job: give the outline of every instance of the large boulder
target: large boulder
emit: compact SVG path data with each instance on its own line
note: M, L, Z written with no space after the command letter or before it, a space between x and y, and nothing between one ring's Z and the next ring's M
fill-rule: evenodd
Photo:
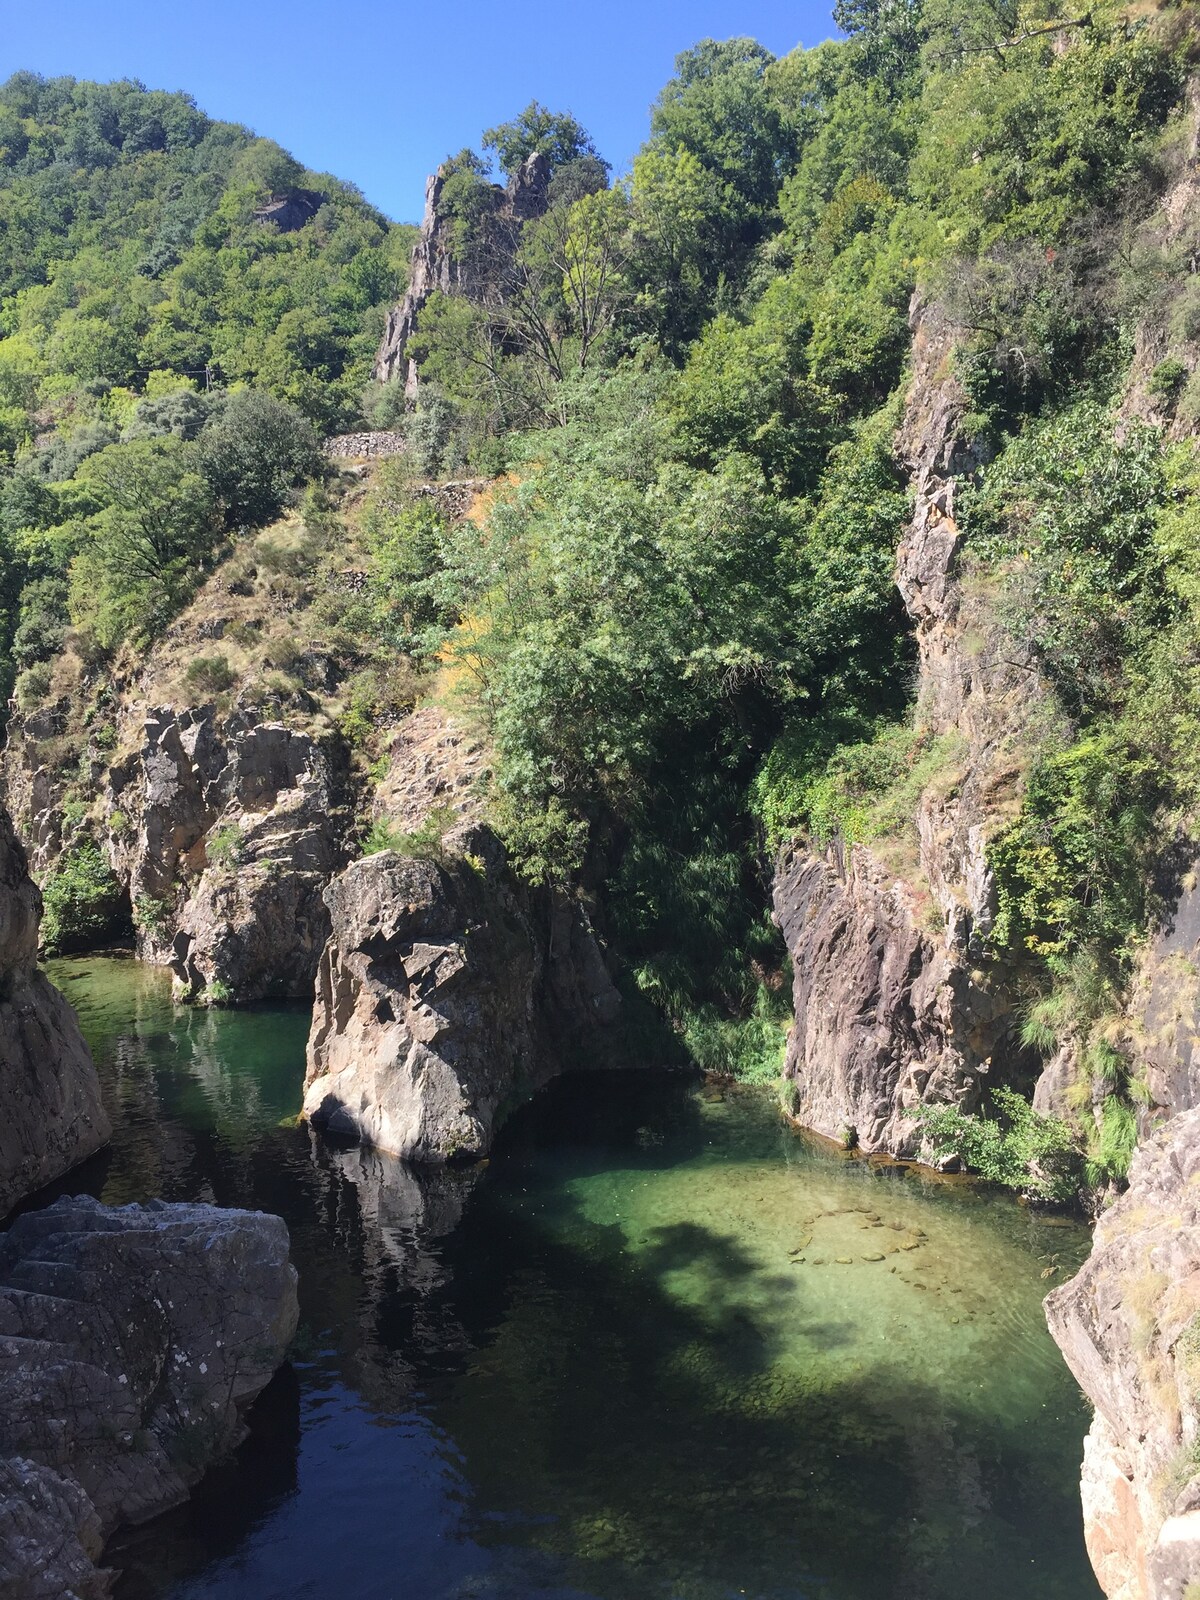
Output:
M100 1148L111 1135L111 1126L101 1103L97 1075L72 1007L37 968L38 927L41 915L41 895L28 873L24 851L15 835L7 812L0 809L0 1216L25 1195L56 1178Z
M1100 1584L1111 1600L1189 1600L1200 1580L1200 1109L1176 1117L1139 1149L1131 1170L1129 1191L1098 1221L1091 1255L1075 1278L1047 1296L1046 1313L1051 1332L1096 1411L1084 1451L1082 1494L1087 1547Z
M319 968L303 1110L314 1125L408 1159L438 1161L483 1154L505 1108L546 1081L569 1060L594 1054L597 1037L615 1020L620 1004L581 905L560 894L533 895L515 883L497 839L485 825L471 823L450 840L441 860L415 859L386 850L352 864L326 890L333 931Z
M121 1523L138 1523L182 1501L209 1463L233 1447L244 1433L243 1412L280 1365L297 1325L296 1273L288 1260L288 1230L278 1217L198 1205L147 1204L111 1209L90 1198L74 1198L20 1217L0 1240L0 1590L8 1600L107 1594L110 1576L95 1567L105 1537Z

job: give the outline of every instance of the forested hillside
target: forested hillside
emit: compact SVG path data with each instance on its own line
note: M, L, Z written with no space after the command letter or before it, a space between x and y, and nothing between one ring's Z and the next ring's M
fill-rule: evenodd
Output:
M186 95L149 91L132 82L102 85L18 73L0 88L0 445L5 470L0 507L0 679L7 694L15 675L50 655L69 623L84 631L100 653L148 635L190 595L227 533L269 520L290 488L315 468L317 435L354 422L387 305L403 286L412 231L389 223L349 183L305 170L280 147L240 126L209 120ZM22 697L35 700L41 679L34 675Z
M513 860L530 881L582 885L598 899L625 988L703 1066L774 1079L788 1019L784 952L768 911L772 857L783 843L870 847L918 884L916 802L963 782L964 743L915 707L914 627L893 580L914 489L893 444L911 380L910 340L930 306L954 334L941 376L965 396L957 574L997 626L1031 649L1048 694L1012 749L1013 792L985 829L998 910L976 959L1002 965L1022 1021L1015 1089L1028 1096L1042 1058L1070 1040L1080 1085L1070 1117L980 1132L956 1110L928 1122L929 1136L974 1146L978 1163L1023 1184L1033 1144L1086 1151L1094 1184L1125 1171L1146 1086L1120 1032L1123 1003L1164 857L1193 827L1200 700L1196 668L1200 300L1194 268L1198 223L1162 203L1196 163L1189 79L1199 43L1188 8L1098 8L1085 17L980 0L843 1L836 18L847 37L777 59L751 40L703 41L680 56L630 173L613 176L577 120L534 104L444 165L437 218L451 267L423 304L408 352L421 375L415 410L398 384L369 384L370 361L412 241L340 181L302 171L275 145L204 117L185 97L17 75L0 92L4 578L9 666L22 713L45 703L64 646L88 682L144 649L224 555L253 564L249 534L308 489L303 569L316 589L352 555L365 574L351 598L322 597L322 626L335 629L328 693L358 672L337 726L369 766L388 681L469 715L494 753L492 816ZM354 502L317 459L317 433L372 421L404 429L409 445ZM513 179L534 154L545 159L546 205L533 217L504 220L491 172ZM467 474L496 479L482 515L456 520L412 483ZM298 227L265 214L290 196ZM253 697L253 662L236 693Z

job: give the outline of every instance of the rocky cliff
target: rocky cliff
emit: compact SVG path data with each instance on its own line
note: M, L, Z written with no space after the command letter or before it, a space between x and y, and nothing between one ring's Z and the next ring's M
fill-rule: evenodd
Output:
M986 840L1019 799L1030 713L1040 694L1028 650L1006 633L962 567L961 535L954 515L957 486L979 463L961 430L967 402L950 362L956 333L935 306L913 301L913 378L896 448L915 489L914 514L900 545L895 578L913 625L919 654L916 730L948 745L946 769L919 799L911 842L794 848L778 863L774 908L793 962L795 1016L784 1074L795 1086L795 1116L804 1125L872 1151L914 1154L920 1138L908 1111L929 1099L973 1109L987 1080L1003 1079L1021 1067L1011 992L981 945L995 915L994 888L985 855Z
M1096 1574L1110 1600L1186 1600L1200 1579L1200 1110L1176 1118L1141 1147L1134 1160L1128 1192L1099 1220L1089 1261L1072 1281L1051 1293L1045 1304L1050 1327L1073 1372L1097 1410L1085 1445L1082 1484L1086 1539Z
M108 1594L115 1574L98 1567L105 1538L119 1524L144 1520L182 1501L207 1465L239 1442L242 1412L275 1372L297 1327L296 1274L288 1261L288 1231L279 1218L200 1205L148 1205L109 1209L90 1199L70 1199L21 1217L0 1241L0 1591L10 1600L91 1600Z
M320 891L346 860L356 795L348 743L341 731L346 679L361 667L361 655L339 624L364 576L347 561L355 555L352 537L337 527L321 536L292 516L238 546L148 652L126 651L103 669L68 648L51 663L51 687L42 706L10 719L2 769L5 798L43 884L82 851L98 849L111 873L111 899L144 958L173 966L184 995L203 1000L308 995L329 926Z
M41 897L27 870L24 851L15 836L7 813L0 809L0 1217L22 1196L53 1180L103 1146L112 1131L102 1104L95 1069L70 1005L36 967Z
M389 313L373 372L378 382L389 383L403 378L408 399L415 400L419 381L417 364L407 357L407 346L417 327L422 308L433 292L460 295L482 304L502 292L504 271L515 250L523 223L541 216L547 208L550 171L546 158L534 152L504 186L492 185L487 189L488 206L480 225L481 237L469 251L457 247L453 222L441 205L448 169L444 166L427 179L424 213L419 238L413 250L408 287L403 301Z
M304 1113L315 1126L407 1158L433 1162L484 1153L505 1110L570 1063L600 1055L621 1007L582 902L562 890L532 890L514 877L497 837L479 817L485 752L438 712L430 708L412 717L395 736L391 768L376 797L378 812L411 832L439 816L444 832L423 842L424 859L386 849L352 864L325 891L333 929L319 968L305 1090Z

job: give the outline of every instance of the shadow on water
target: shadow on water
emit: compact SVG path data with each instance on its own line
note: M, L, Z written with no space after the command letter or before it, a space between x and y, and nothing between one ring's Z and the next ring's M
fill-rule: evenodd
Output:
M117 1201L157 1194L278 1210L288 1219L301 1278L302 1331L295 1360L255 1405L245 1446L206 1478L190 1505L114 1542L121 1600L265 1600L338 1594L418 1600L720 1600L745 1594L765 1600L1012 1600L1096 1600L1079 1530L1076 1473L1085 1415L1037 1319L1040 1264L1051 1243L1064 1261L1087 1243L1081 1229L1044 1230L1010 1205L932 1191L805 1149L754 1096L709 1106L686 1081L628 1073L563 1080L509 1122L491 1162L467 1171L416 1171L369 1151L334 1149L281 1122L297 1109L306 1019L289 1013L173 1013L156 974L66 963L119 1123L112 1153L67 1181Z

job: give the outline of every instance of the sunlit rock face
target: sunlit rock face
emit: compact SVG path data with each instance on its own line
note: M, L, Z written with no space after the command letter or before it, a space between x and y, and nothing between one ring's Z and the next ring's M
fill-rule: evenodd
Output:
M42 897L28 873L24 851L15 836L7 812L0 810L0 1216L7 1212L18 1199L54 1179L103 1146L112 1130L102 1105L97 1075L71 1006L37 968L37 947Z
M990 957L985 942L996 913L994 881L986 859L986 844L1021 792L1031 711L1042 695L1029 646L1011 638L961 573L961 535L955 515L956 488L981 462L961 431L968 401L950 360L958 332L934 306L913 300L913 379L896 447L915 491L914 514L897 551L896 584L912 623L918 654L916 730L944 751L943 768L916 800L912 840L792 849L778 864L774 893L775 913L793 961L795 1019L784 1073L795 1086L795 1116L804 1125L870 1150L913 1155L920 1142L911 1111L930 1100L974 1110L988 1081L1003 1081L1026 1068L1017 1036L1016 1002L1003 964Z
M306 1081L305 1114L316 1126L409 1159L438 1161L483 1154L504 1111L581 1055L592 1057L619 1012L619 1001L581 905L549 889L536 895L516 882L495 835L483 824L467 824L446 839L441 860L418 860L386 850L351 865L326 891L333 929L319 969Z
M208 1465L243 1436L242 1412L279 1367L297 1326L296 1272L289 1262L288 1229L279 1217L199 1205L150 1204L111 1209L90 1198L74 1198L20 1217L0 1243L0 1589L9 1600L105 1595L114 1576L96 1567L104 1539L118 1524L141 1521L182 1501Z
M1110 1600L1181 1600L1200 1579L1200 1109L1176 1117L1141 1147L1134 1159L1128 1191L1097 1223L1092 1253L1077 1277L1046 1298L1049 1327L1096 1412L1084 1454L1082 1492L1086 1539L1096 1575Z

